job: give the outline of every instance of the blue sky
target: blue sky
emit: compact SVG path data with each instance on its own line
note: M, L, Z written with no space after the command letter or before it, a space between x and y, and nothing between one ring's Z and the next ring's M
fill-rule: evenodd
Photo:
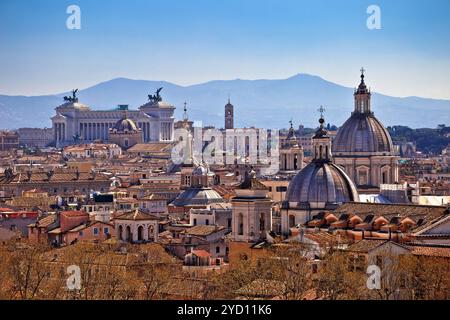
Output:
M450 1L446 0L307 0L125 0L0 0L0 94L16 94L33 95L63 92L75 87L83 88L117 77L154 80L165 80L184 85L219 79L235 79L286 78L298 73L308 73L318 75L328 80L351 87L356 85L361 65L367 69L367 80L374 91L396 96L418 96L450 99ZM76 3L81 9L81 30L66 29L66 7ZM366 27L367 7L376 3L381 9L382 30L370 30Z

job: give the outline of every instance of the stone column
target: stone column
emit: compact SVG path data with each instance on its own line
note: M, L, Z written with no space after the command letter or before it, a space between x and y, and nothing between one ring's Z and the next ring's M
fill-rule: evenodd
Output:
M149 226L147 223L145 226L144 224L143 237L144 241L148 241L149 239L149 234L148 232Z
M131 226L132 234L132 240L133 242L137 242L138 240L138 227L136 223L135 223Z
M55 122L53 125L53 133L55 144L57 143L57 125Z

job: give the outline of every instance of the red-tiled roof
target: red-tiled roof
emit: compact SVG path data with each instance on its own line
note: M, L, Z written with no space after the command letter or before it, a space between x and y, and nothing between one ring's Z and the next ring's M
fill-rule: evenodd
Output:
M62 215L70 217L83 216L89 215L86 212L82 211L62 211L61 214Z
M450 258L450 246L448 247L427 246L410 246L413 255L419 256L440 257L446 258Z
M205 250L193 250L192 253L193 254L199 257L201 257L205 258L210 257L210 253Z

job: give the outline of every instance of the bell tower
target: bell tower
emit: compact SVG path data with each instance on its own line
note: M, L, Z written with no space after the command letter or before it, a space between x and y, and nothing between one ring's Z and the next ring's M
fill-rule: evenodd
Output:
M230 103L230 99L228 97L228 102L225 106L225 129L234 129L234 106Z
M245 242L252 243L267 238L267 234L272 230L272 208L273 202L268 196L268 188L256 178L256 174L253 170L250 172L246 172L244 180L239 187L235 189L236 195L231 201L232 207L232 237L233 241Z
M319 121L320 126L316 133L313 137L313 145L314 155L313 162L332 162L331 143L331 139L324 127L325 120L323 114L325 110L322 106L318 110L321 115Z

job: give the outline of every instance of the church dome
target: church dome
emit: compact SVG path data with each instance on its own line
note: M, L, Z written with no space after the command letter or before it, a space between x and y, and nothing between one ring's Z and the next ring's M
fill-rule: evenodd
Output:
M374 114L371 110L371 92L367 87L364 80L364 69L361 69L361 81L359 85L355 90L354 97L355 108L350 117L338 131L337 135L333 143L333 152L337 157L343 153L370 153L380 155L386 155L386 153L393 153L394 150L391 138L388 132Z
M333 163L333 159L331 151L331 139L324 127L324 120L322 115L319 121L320 126L313 138L314 157L311 163L301 170L290 183L285 198L289 208L304 209L327 209L331 210L337 207L340 203L355 201L359 201L359 196L356 188L353 182L339 166ZM320 111L323 112L322 106Z
M226 201L214 190L210 188L206 187L190 187L179 195L172 203L172 205L177 206L187 206L204 205L208 205L216 203L222 203Z
M134 121L126 117L125 117L121 119L115 124L114 129L118 131L118 132L133 131L138 131L138 129Z
M333 163L321 162L315 162L313 161L298 173L289 185L286 196L286 201L292 206L302 207L304 206L308 207L313 203L318 203L325 204L324 210L341 203L353 201L358 201L359 197L355 186L351 180L341 168Z
M388 132L377 118L371 113L353 113L351 116L343 125L339 130L333 142L333 152L337 155L342 152L346 153L357 152L380 153L389 153L393 152L393 146L391 138Z

